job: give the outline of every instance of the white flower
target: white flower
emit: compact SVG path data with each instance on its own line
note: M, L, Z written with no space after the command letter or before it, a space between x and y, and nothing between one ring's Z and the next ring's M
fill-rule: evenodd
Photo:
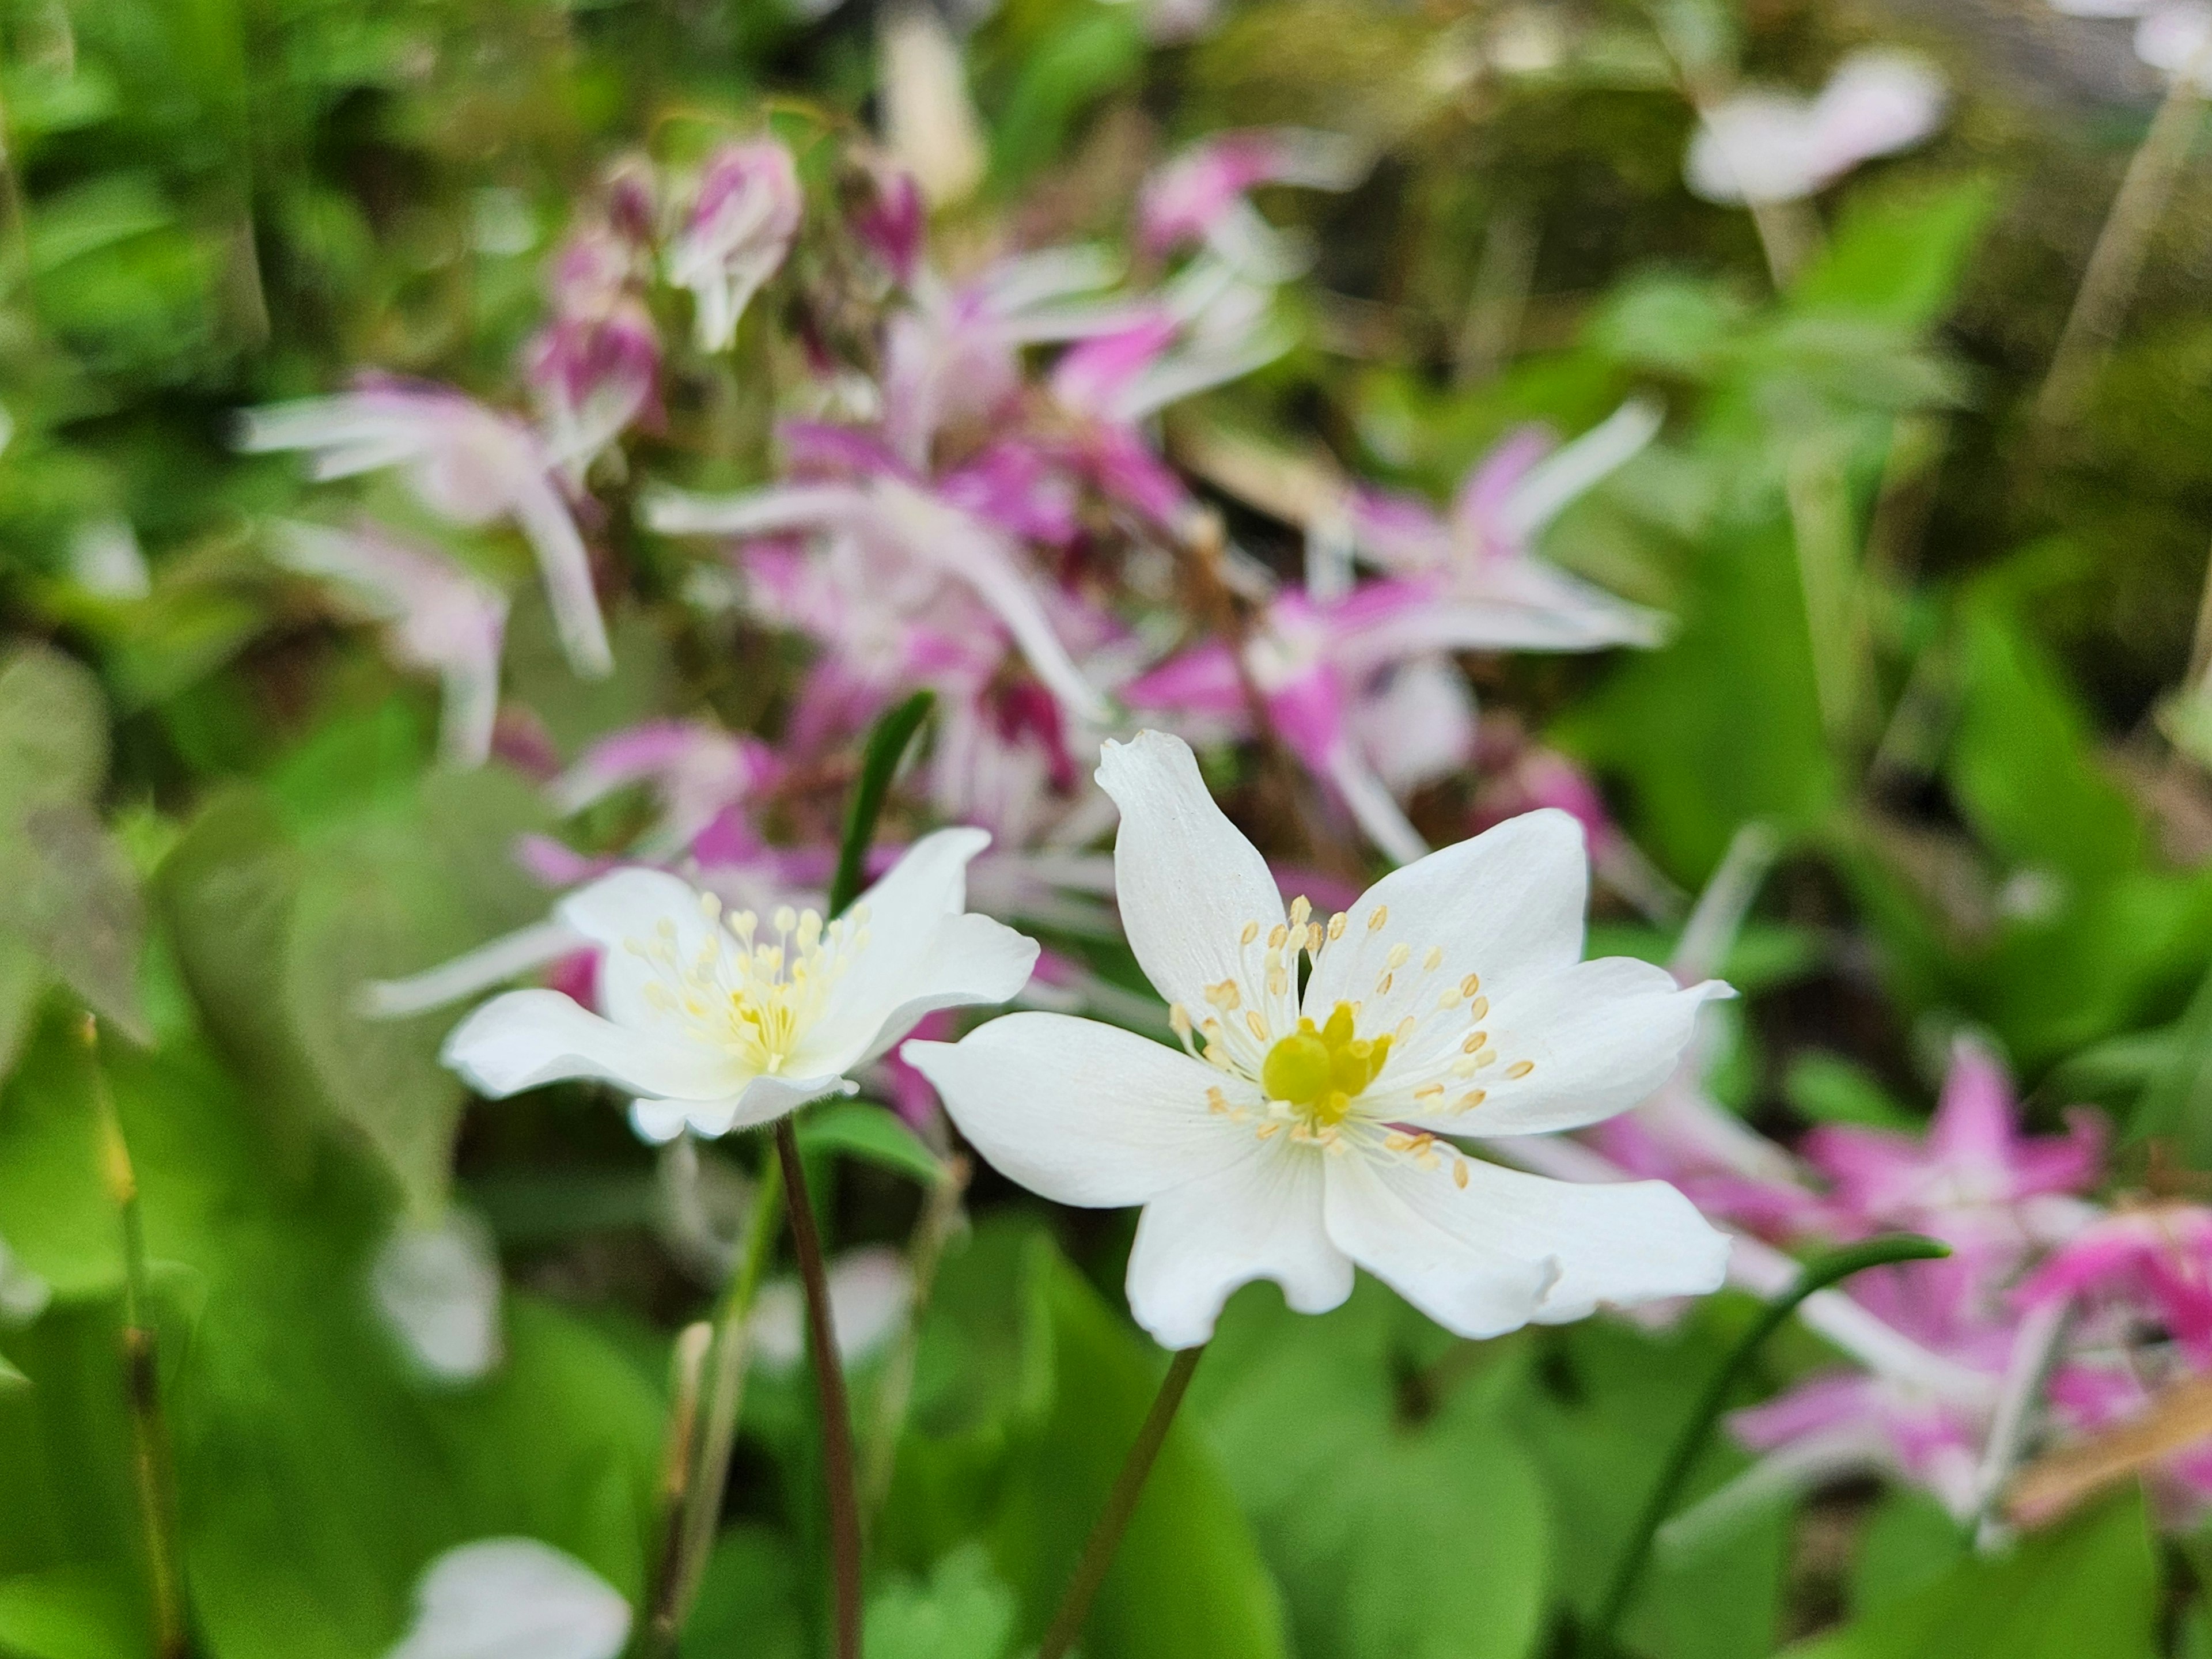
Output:
M499 1363L504 1352L501 1321L501 1273L489 1231L479 1219L464 1212L453 1211L428 1227L405 1221L387 1238L371 1266L370 1283L375 1307L389 1328L426 1374L443 1382L467 1382L487 1376Z
M895 1335L904 1322L912 1302L913 1281L904 1257L894 1249L874 1247L849 1251L830 1265L826 1278L832 1328L839 1355L848 1366L870 1357ZM787 1373L797 1366L805 1354L805 1312L802 1287L796 1280L781 1279L763 1285L757 1296L749 1327L755 1363L771 1374Z
M1911 54L1875 49L1853 54L1841 64L1820 94L1811 100L1764 89L1746 90L1705 110L1685 161L1686 180L1693 194L1718 204L1763 205L1800 199L1815 194L1864 161L1911 148L1930 136L1942 123L1949 98L1944 82L1930 64Z
M632 1122L647 1139L666 1141L685 1128L709 1136L765 1123L816 1097L854 1091L847 1074L884 1053L925 1013L950 1006L1007 1000L1027 982L1037 945L988 918L963 912L966 866L989 842L986 832L965 828L940 830L917 842L847 915L825 925L818 911L724 914L720 900L664 872L627 867L566 896L556 916L600 954L595 1014L555 990L508 992L478 1008L448 1036L444 1058L482 1093L500 1097L561 1079L602 1079L633 1093Z
M386 1659L617 1659L628 1641L633 1613L626 1600L588 1567L563 1552L532 1538L510 1537L477 1540L449 1550L432 1562L416 1585L415 1618L406 1635L387 1655Z
M1358 1263L1453 1332L1474 1337L1584 1316L1597 1306L1711 1291L1723 1279L1728 1242L1663 1182L1594 1188L1554 1182L1468 1158L1443 1137L1514 1135L1578 1127L1632 1107L1668 1078L1716 981L1682 991L1663 969L1629 959L1579 960L1588 876L1579 828L1565 812L1535 811L1395 872L1336 917L1316 918L1302 897L1285 908L1261 857L1213 805L1184 743L1151 732L1105 749L1098 779L1122 811L1115 859L1123 921L1135 957L1170 1003L1184 1054L1104 1024L1040 1012L993 1020L956 1046L912 1041L902 1052L936 1086L962 1133L1003 1172L1057 1201L1090 1206L1144 1206L1127 1281L1136 1319L1170 1348L1205 1341L1229 1292L1252 1279L1273 1279L1297 1311L1323 1312L1347 1297ZM1313 960L1302 993L1300 954Z
M2133 46L2139 59L2172 79L2188 78L2200 94L2212 93L2212 7L2197 0L2179 0L2179 3L2156 4L2146 11L2136 27Z

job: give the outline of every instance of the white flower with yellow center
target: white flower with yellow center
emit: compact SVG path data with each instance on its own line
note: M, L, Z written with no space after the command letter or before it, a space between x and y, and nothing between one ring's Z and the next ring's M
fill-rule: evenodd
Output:
M596 1014L549 988L508 992L477 1009L448 1036L444 1058L482 1093L499 1097L565 1078L606 1080L633 1093L632 1122L647 1139L666 1141L684 1129L711 1136L767 1122L816 1097L855 1091L847 1074L882 1054L926 1013L955 1006L1007 1000L1026 984L1037 954L1036 944L989 918L964 912L966 866L990 841L985 831L961 827L924 836L844 916L826 924L817 911L725 914L719 899L666 872L635 867L614 872L563 899L556 916L599 953Z
M1302 897L1285 907L1262 858L1212 802L1185 744L1152 731L1105 750L1097 778L1122 812L1115 858L1120 906L1132 950L1170 1006L1182 1052L1102 1024L1049 1013L1021 1012L990 1022L957 1045L910 1041L902 1052L936 1087L960 1131L1002 1172L1056 1201L1092 1207L1143 1206L1127 1283L1136 1319L1170 1348L1206 1341L1229 1293L1253 1279L1275 1279L1294 1310L1322 1312L1344 1301L1360 1265L1450 1330L1474 1338L1584 1316L1596 1307L1710 1291L1722 1282L1729 1244L1675 1189L1656 1181L1607 1187L1561 1183L1469 1158L1453 1141L1577 1128L1632 1108L1665 1081L1690 1037L1698 1006L1729 990L1717 981L1682 990L1664 969L1637 960L1581 958L1588 866L1578 825L1564 811L1534 811L1395 871L1340 915L1319 917Z

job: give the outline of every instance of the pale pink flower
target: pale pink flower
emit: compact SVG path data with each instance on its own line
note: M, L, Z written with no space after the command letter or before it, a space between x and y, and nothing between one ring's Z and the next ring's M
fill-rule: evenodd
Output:
M1133 708L1166 714L1201 740L1251 733L1247 682L1260 698L1273 731L1308 771L1340 799L1376 845L1402 864L1424 856L1427 846L1406 817L1384 777L1416 782L1457 763L1474 732L1464 688L1424 686L1407 707L1431 724L1412 728L1365 713L1370 700L1389 708L1395 672L1434 653L1432 639L1404 642L1410 615L1434 604L1430 583L1387 580L1364 584L1340 599L1322 602L1296 590L1276 596L1255 622L1239 662L1226 644L1212 640L1190 648L1120 687L1120 696Z
M693 294L697 343L703 351L724 351L733 342L741 317L756 293L781 266L800 224L804 201L790 151L772 138L745 143L723 144L709 155L697 179L678 228L668 241L665 262L668 282Z
M577 672L597 677L611 672L612 660L585 544L553 477L554 461L528 428L447 387L365 375L353 392L247 410L241 417L238 444L246 451L311 451L310 474L320 482L398 467L426 508L467 527L510 519L527 538L534 551L563 647Z
M1447 517L1408 495L1374 490L1355 491L1345 506L1344 532L1355 551L1395 574L1437 578L1436 602L1407 613L1404 630L1408 641L1429 635L1437 649L1580 651L1656 643L1666 629L1663 618L1576 579L1538 557L1533 544L1559 512L1644 447L1659 428L1659 410L1651 404L1632 401L1573 444L1554 450L1540 428L1525 428L1508 435L1469 471Z
M365 520L348 532L296 522L278 526L270 551L287 568L336 581L373 616L385 623L387 649L398 664L439 676L443 696L439 749L447 764L473 768L489 757L499 701L499 664L508 605L504 596L441 552L410 544Z
M1796 200L1816 194L1866 161L1912 148L1939 129L1948 105L1948 90L1933 66L1912 54L1877 49L1856 52L1842 62L1820 94L1811 100L1765 89L1745 90L1705 110L1685 158L1685 177L1692 193L1714 203L1759 206Z
M550 284L552 317L524 349L524 372L541 413L547 451L576 484L594 459L656 404L661 355L659 334L635 288L635 250L608 226L592 224L574 234L556 255Z
M684 850L724 814L738 808L775 778L779 767L774 753L756 737L732 733L705 721L654 720L619 732L599 741L548 787L548 798L563 816L574 814L623 788L641 783L649 786L658 805L659 817L634 849L637 857L658 862Z
M1138 204L1138 234L1142 246L1157 256L1201 244L1225 264L1266 282L1277 282L1294 274L1304 262L1297 246L1264 219L1249 200L1249 191L1263 185L1287 185L1331 191L1348 189L1366 172L1366 155L1353 141L1339 134L1279 126L1217 134L1185 149L1146 179Z
M1005 502L1004 477L975 482L973 494L959 473L933 485L864 436L825 428L794 428L787 435L811 447L814 459L843 475L714 498L663 489L646 505L647 521L663 532L725 535L742 538L811 535L826 557L866 568L868 580L883 582L875 605L898 615L913 605L933 604L948 586L964 589L990 611L1042 682L1079 719L1101 720L1106 708L1053 628L1041 581L1027 568L1018 534L992 522L963 501L985 506ZM834 439L840 453L833 457L823 441ZM908 602L893 598L902 588Z
M1843 1125L1822 1125L1808 1135L1802 1150L1807 1159L1830 1183L1827 1225L1848 1238L1899 1230L1923 1232L1952 1246L1953 1257L1915 1269L1924 1277L1952 1280L1990 1309L2033 1251L2062 1243L2081 1231L2094 1212L2078 1197L2102 1176L2103 1136L2094 1117L2079 1113L2065 1137L2027 1137L2020 1133L2014 1093L2001 1066L1985 1047L1963 1036L1956 1042L1941 1098L1925 1138Z

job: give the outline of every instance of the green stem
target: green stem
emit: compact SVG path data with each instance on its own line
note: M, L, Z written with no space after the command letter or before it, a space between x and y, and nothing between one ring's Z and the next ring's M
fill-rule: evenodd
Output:
M749 1317L781 1221L782 1182L780 1164L771 1147L765 1157L742 1257L723 1287L712 1322L711 1357L702 1361L696 1414L683 1424L684 1468L676 1488L661 1559L657 1567L641 1650L654 1658L672 1654L698 1593L720 1515L750 1356Z
M837 1659L860 1659L861 1552L854 1451L848 1395L834 1334L824 1262L792 1116L787 1115L775 1122L775 1146L787 1194L790 1229L806 1302L808 1346L820 1410L821 1444L828 1500Z
M647 1601L649 1613L635 1644L643 1659L673 1659L682 1622L674 1607L686 1512L696 1467L694 1453L705 1368L714 1337L711 1326L700 1321L683 1328L672 1347L669 1423L663 1443L657 1522L660 1542Z
M911 740L934 706L933 693L920 690L881 717L871 730L864 754L861 770L849 800L837 865L827 898L831 916L842 914L866 887L866 858L896 769Z
M2142 141L2130 160L2094 248L2031 416L2033 428L2045 434L2057 431L2072 422L2114 341L2139 280L2154 230L2165 210L2197 130L2205 100L2197 84L2209 47L2174 76Z
M1089 1539L1052 1624L1039 1649L1036 1659L1063 1659L1079 1636L1205 1348L1203 1344L1177 1352Z
M91 1089L100 1145L102 1179L120 1216L123 1241L123 1324L120 1339L132 1440L132 1473L147 1556L155 1659L181 1659L189 1651L183 1601L174 1469L161 1401L156 1335L149 1320L149 1270L138 1188L121 1123L99 1058L97 1020L87 1013L81 1033L91 1063Z
M1706 1387L1676 1441L1636 1522L1590 1628L1593 1651L1601 1656L1614 1651L1614 1633L1649 1561L1656 1535L1672 1509L1738 1382L1751 1366L1766 1340L1812 1295L1867 1268L1908 1261L1941 1258L1950 1254L1948 1246L1909 1234L1875 1239L1828 1254L1804 1265L1795 1285L1767 1304Z

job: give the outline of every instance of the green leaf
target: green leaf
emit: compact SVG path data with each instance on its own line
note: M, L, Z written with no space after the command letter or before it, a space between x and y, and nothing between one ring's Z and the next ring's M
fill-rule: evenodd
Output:
M1789 308L1797 313L1829 313L1862 316L1903 329L1923 331L1939 322L1953 305L1969 259L1996 205L1996 193L1986 180L1975 179L1908 193L1853 195L1820 257L1796 282L1788 296Z
M1837 799L1838 786L1822 729L1802 595L1785 521L1777 518L1752 526L1726 526L1699 550L1681 602L1680 631L1666 647L1626 659L1583 705L1552 729L1554 738L1627 781L1638 841L1677 878L1695 885L1715 867L1741 824L1763 818L1786 836L1820 823Z
M122 1570L114 1566L70 1565L0 1578L0 1650L14 1659L129 1659L149 1653L151 1643L142 1600Z
M2089 716L2007 599L1986 591L1968 600L1959 615L1959 719L1947 769L1947 777L1966 817L1990 848L2010 865L2042 867L2062 878L2075 897L2138 866L2145 849L2144 827L2124 789L2096 761Z
M840 1153L866 1161L930 1186L945 1179L945 1167L911 1129L887 1108L863 1102L839 1101L815 1108L800 1118L796 1133L802 1149L810 1154Z
M1043 1631L1164 1370L1164 1356L1134 1334L1033 1224L1004 1220L980 1226L968 1245L949 1255L925 1324L913 1415L877 1540L887 1563L921 1573L974 1537L985 1541L995 1573L1018 1599L1017 1640L1033 1643ZM1278 1595L1219 1468L1187 1420L1170 1431L1097 1601L1082 1646L1089 1659L1273 1659L1285 1651Z
M24 948L94 1010L141 1042L148 1036L136 982L143 921L134 872L92 805L108 764L106 704L90 672L55 651L36 647L15 653L0 669L0 938L11 940L9 980L17 1034L33 972L19 959Z
M0 1389L30 1387L30 1380L27 1375L9 1361L4 1354L0 1354Z
M1559 1533L1556 1558L1563 1598L1582 1620L1591 1616L1669 1449L1699 1395L1734 1343L1723 1322L1741 1304L1707 1302L1673 1332L1654 1335L1616 1322L1594 1320L1544 1334L1551 1361L1541 1374L1551 1386L1515 1404L1516 1419L1543 1469ZM1790 1526L1788 1515L1768 1510L1686 1548L1658 1553L1621 1632L1628 1648L1654 1659L1764 1659L1774 1644ZM1749 1460L1729 1444L1710 1444L1690 1482L1690 1502L1715 1489L1747 1467Z
M2187 1161L2195 1168L2212 1166L2212 974L2208 974L2179 1019L2169 1029L2127 1127L2130 1139L2164 1136L2179 1143Z
M866 1613L864 1650L873 1659L999 1659L1008 1651L1017 1614L1016 1598L994 1572L989 1555L980 1544L970 1544L945 1557L925 1581L894 1583L872 1597Z
M790 1543L784 1534L755 1522L728 1527L716 1542L702 1581L698 1598L679 1646L685 1659L729 1659L740 1653L747 1659L805 1659L811 1650L800 1606L799 1580Z
M1899 1486L1887 1490L1867 1524L1851 1572L1850 1603L1852 1614L1862 1617L1905 1597L1942 1577L1966 1552L1968 1546L1959 1523L1931 1497L1914 1488Z
M100 787L107 769L106 708L96 678L76 660L41 646L19 650L0 665L0 799L10 815L35 806L88 801Z
M2027 1537L1996 1558L1966 1557L1933 1582L1875 1609L1842 1630L1786 1650L1786 1659L2075 1659L2092 1653L2102 1659L2150 1659L2154 1653L2162 1589L2140 1493L2132 1491L2058 1528Z
M1298 1651L1312 1659L1356 1659L1377 1653L1422 1659L1510 1659L1531 1652L1540 1632L1550 1565L1547 1505L1536 1468L1493 1408L1498 1383L1458 1390L1425 1419L1405 1413L1400 1382L1422 1346L1441 1340L1378 1285L1364 1281L1346 1307L1319 1318L1291 1314L1272 1286L1248 1289L1233 1300L1194 1383L1192 1404L1219 1450L1287 1600Z

